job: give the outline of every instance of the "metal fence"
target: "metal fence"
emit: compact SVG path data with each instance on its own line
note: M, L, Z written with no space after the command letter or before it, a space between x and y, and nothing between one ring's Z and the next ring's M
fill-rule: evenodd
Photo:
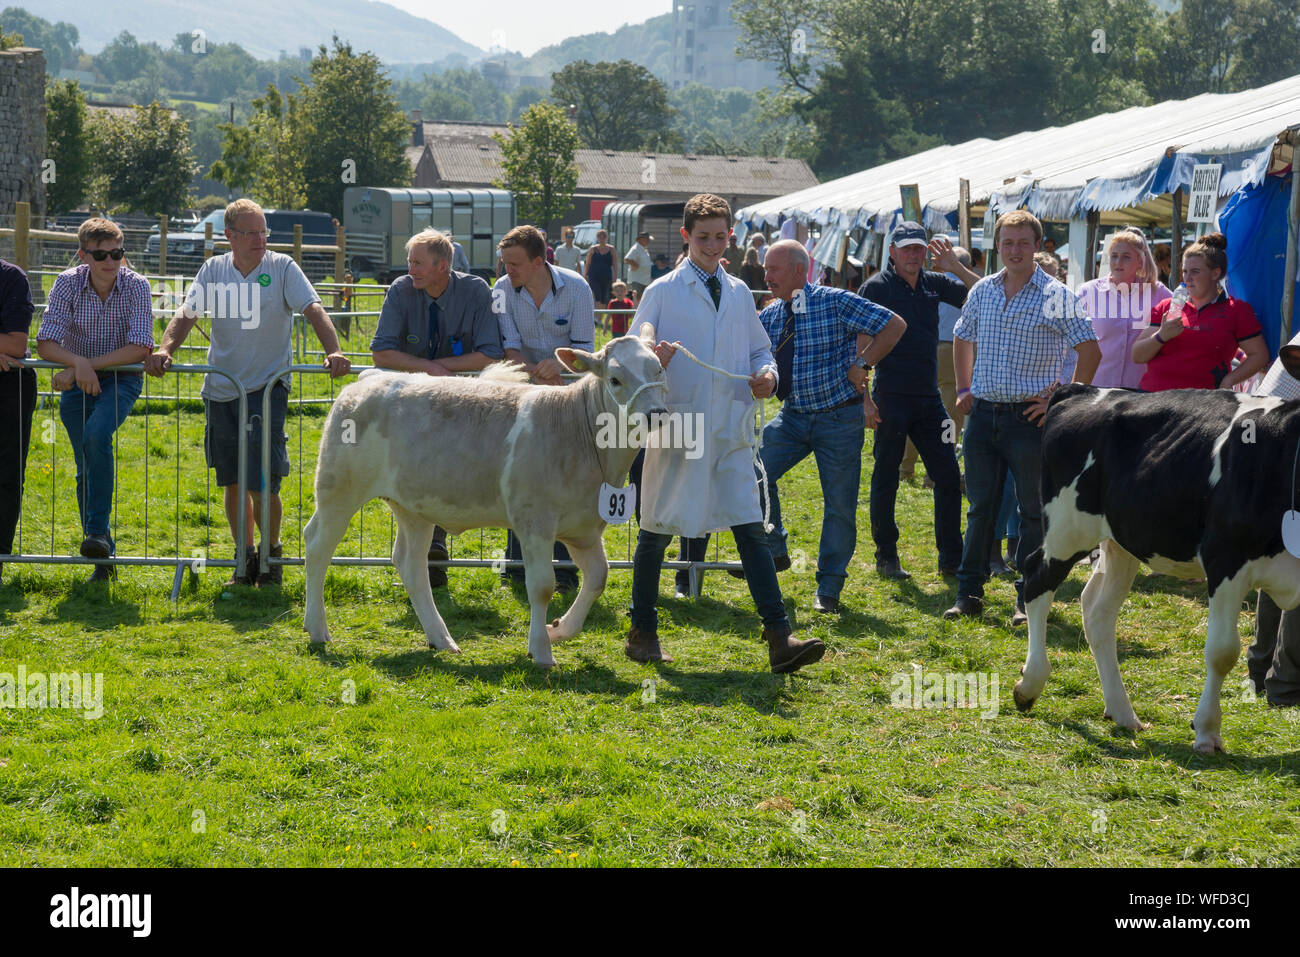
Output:
M204 412L189 381L199 374L221 375L236 385L242 414L247 402L245 389L225 371L205 364L174 364L164 380L144 376L142 393L128 418L114 434L114 488L111 530L125 552L107 560L84 558L74 551L82 533L74 488L67 489L72 456L65 431L54 423L52 400L60 395L50 387L39 389L14 554L0 556L0 562L35 564L98 564L174 567L171 597L178 600L187 569L193 578L207 567L234 568L237 560L210 557L229 540L221 502L214 520L212 476L204 457L203 439L196 440ZM284 558L261 557L261 568L304 564L302 532L312 512L314 461L324 417L342 385L318 365L293 364L283 371L296 378L297 402L290 405L290 474L282 483ZM331 563L341 566L390 565L396 530L391 513L376 499L361 509ZM429 564L449 568L522 568L524 562L505 559L503 530L481 529L448 539L449 560ZM613 569L631 568L635 535L634 520L606 530L606 549ZM712 568L739 569L733 547L726 559L715 535L709 561L665 561L666 568L689 570L692 594L698 595L701 571ZM240 432L238 501L244 501L247 436ZM63 367L38 360L22 360L42 377ZM270 496L262 496L262 527L269 527ZM263 442L263 474L269 474L270 443ZM269 388L260 411L263 422L270 422ZM246 545L241 527L234 545L241 556ZM142 371L138 365L118 367L118 371ZM556 568L574 568L573 562L556 562ZM354 367L351 376L366 370Z

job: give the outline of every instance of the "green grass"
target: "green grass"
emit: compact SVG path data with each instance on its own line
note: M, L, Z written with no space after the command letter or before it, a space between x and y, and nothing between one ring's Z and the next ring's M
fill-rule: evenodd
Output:
M622 655L631 573L617 570L577 640L557 646L558 670L543 674L526 659L527 600L486 570L455 571L439 605L464 655L430 652L392 567L332 570L325 593L335 642L324 654L310 652L301 629L302 571L287 569L283 591L223 590L226 570L208 569L170 603L171 570L129 568L114 586L84 586L87 566L7 566L0 590L0 671L103 673L104 716L93 721L72 710L0 709L0 865L212 865L477 864L507 866L826 864L861 865L1296 865L1300 714L1247 699L1241 662L1223 690L1225 757L1195 755L1189 725L1203 681L1204 599L1201 587L1141 577L1120 619L1120 664L1146 732L1133 734L1102 719L1102 699L1077 608L1085 570L1070 576L1048 623L1052 678L1032 713L1017 714L1010 697L1026 638L1006 627L1014 595L1009 579L991 583L984 621L943 622L954 591L935 571L929 495L919 484L900 489L903 562L916 577L900 585L873 576L864 474L858 542L840 619L815 618L810 611L821 506L811 458L781 483L792 551L808 559L780 577L800 633L827 641L827 658L789 679L770 675L755 613L743 583L710 571L702 601L661 600L661 634L676 663L641 667ZM173 517L181 516L180 553L230 557L229 533L201 462L202 411L189 401L177 419L152 402L147 443L142 403L120 432L118 536L122 554L177 554ZM54 415L54 509L38 410L24 511L26 550L74 554L78 541L66 436ZM890 707L891 678L918 666L938 672L997 672L999 712L989 721L973 710L913 710ZM287 554L298 555L298 515L311 515L310 479L324 406L315 406L289 428L295 473L285 482ZM386 510L372 502L339 553L385 554L390 536ZM608 531L610 557L626 558L626 529ZM294 392L323 393L328 384L314 379ZM488 555L502 543L495 530L484 535ZM477 532L456 546L478 555Z

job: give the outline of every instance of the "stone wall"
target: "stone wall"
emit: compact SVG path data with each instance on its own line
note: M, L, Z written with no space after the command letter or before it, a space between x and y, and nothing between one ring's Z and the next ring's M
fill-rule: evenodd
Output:
M20 47L0 51L0 220L12 221L16 203L22 200L30 203L34 224L45 212L45 187L42 181L42 162L46 158L45 63L43 52L38 49Z

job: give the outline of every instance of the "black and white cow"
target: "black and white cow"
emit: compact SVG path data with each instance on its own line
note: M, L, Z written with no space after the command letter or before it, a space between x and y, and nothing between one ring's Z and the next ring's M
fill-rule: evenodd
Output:
M1101 555L1081 595L1084 630L1101 680L1106 716L1135 731L1145 727L1135 715L1119 671L1116 649L1117 614L1142 562L1161 573L1209 582L1209 621L1205 651L1207 678L1193 722L1197 752L1223 751L1219 697L1224 679L1239 656L1238 616L1249 590L1262 587L1283 610L1300 605L1300 560L1283 548L1282 521L1293 500L1292 477L1300 436L1300 402L1214 390L1178 390L1149 394L1073 385L1058 390L1050 403L1043 434L1043 546L1026 560L1024 592L1029 630L1028 654L1013 696L1020 711L1029 709L1040 695L1052 670L1046 652L1046 624L1054 594L1077 560L1101 544ZM1280 360L1290 374L1300 380L1300 347L1284 346Z

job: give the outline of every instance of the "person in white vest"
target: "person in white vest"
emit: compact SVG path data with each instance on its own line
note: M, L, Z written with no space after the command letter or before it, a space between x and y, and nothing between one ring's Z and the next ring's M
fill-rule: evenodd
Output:
M689 245L688 256L677 269L653 282L646 290L635 321L638 333L648 323L659 341L655 351L667 372L666 408L699 423L703 437L690 448L664 448L653 442L646 451L642 481L641 526L634 560L631 626L625 645L626 654L635 661L672 661L661 647L657 631L657 603L662 560L673 535L699 538L709 531L731 528L769 648L769 663L774 673L788 673L820 659L825 649L820 639L794 640L762 522L763 514L750 444L754 436L753 399L772 395L777 385L776 365L767 333L759 321L749 289L718 265L730 236L731 210L725 199L704 193L686 202L681 233ZM675 353L680 344L703 362L744 378L727 378Z

